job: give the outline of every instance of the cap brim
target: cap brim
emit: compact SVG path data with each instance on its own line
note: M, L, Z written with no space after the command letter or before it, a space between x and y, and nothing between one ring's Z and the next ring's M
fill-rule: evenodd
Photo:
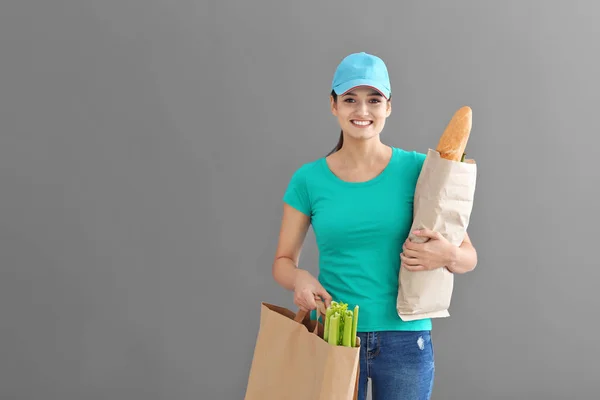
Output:
M355 88L361 86L365 86L370 87L382 94L385 98L389 98L390 92L389 88L384 87L378 82L372 80L364 79L356 79L344 83L334 88L335 93L338 95L342 95Z

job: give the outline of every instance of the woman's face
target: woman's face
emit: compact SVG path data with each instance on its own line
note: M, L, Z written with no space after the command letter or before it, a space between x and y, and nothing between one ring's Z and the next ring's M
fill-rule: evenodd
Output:
M331 108L332 112L338 119L340 125L345 134L355 139L362 140L369 139L379 134L383 129L387 118L391 113L391 101L389 101L377 91L372 88L363 86L352 89L349 92L337 97L337 103L331 96Z

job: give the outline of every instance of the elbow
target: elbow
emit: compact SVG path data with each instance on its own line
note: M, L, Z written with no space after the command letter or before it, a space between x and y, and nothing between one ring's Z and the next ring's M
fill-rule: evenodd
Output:
M286 262L293 262L290 257L284 256L278 256L274 259L271 270L272 276L278 283L281 281L281 276L285 269L285 266Z
M451 273L459 275L467 273L472 271L475 269L475 265L457 265L448 269Z
M473 246L472 249L472 254L470 259L469 268L469 272L474 270L476 267L478 263L478 259L477 252Z
M463 269L461 273L467 273L473 271L476 267L477 264L476 261L471 264L466 265L464 269Z
M474 270L478 262L476 250L472 247L471 247L467 249L462 248L458 249L457 256L453 261L450 266L449 271L456 274L462 274L470 272Z
M473 256L473 257L469 259L469 260L466 264L465 269L463 273L471 272L472 271L476 268L477 264L477 256L475 252Z
M277 281L278 281L278 277L280 268L278 265L278 259L275 259L273 263L272 262L271 274L274 280Z

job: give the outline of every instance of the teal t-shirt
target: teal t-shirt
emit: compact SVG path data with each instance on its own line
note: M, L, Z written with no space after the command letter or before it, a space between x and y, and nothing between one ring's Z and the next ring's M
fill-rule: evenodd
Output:
M341 180L330 169L324 157L300 166L293 175L283 197L284 202L310 217L319 255L319 269L318 280L336 301L348 303L350 309L359 304L358 331L414 330L431 330L431 319L403 322L396 312L400 258L403 243L408 236L413 216L413 198L417 180L426 154L392 147L392 156L387 166L377 177L365 182L349 182Z

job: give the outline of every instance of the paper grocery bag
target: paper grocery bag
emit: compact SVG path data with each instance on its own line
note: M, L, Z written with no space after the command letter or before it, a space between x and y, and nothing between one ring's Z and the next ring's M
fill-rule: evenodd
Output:
M469 223L475 193L477 167L475 161L463 162L442 159L437 151L429 149L416 184L414 199L413 221L409 238L413 242L423 243L430 239L412 235L413 231L422 228L427 228L440 233L451 243L458 246L462 243ZM397 311L400 318L406 322L419 319L448 317L454 282L454 275L445 268L426 271L410 271L400 267L399 280L399 288L397 300Z
M251 365L245 397L245 400L352 400L357 398L358 388L360 341L356 338L356 347L347 347L330 345L323 338L323 323L310 319L310 315L301 311L296 314L289 309L262 302L261 307L260 325Z

